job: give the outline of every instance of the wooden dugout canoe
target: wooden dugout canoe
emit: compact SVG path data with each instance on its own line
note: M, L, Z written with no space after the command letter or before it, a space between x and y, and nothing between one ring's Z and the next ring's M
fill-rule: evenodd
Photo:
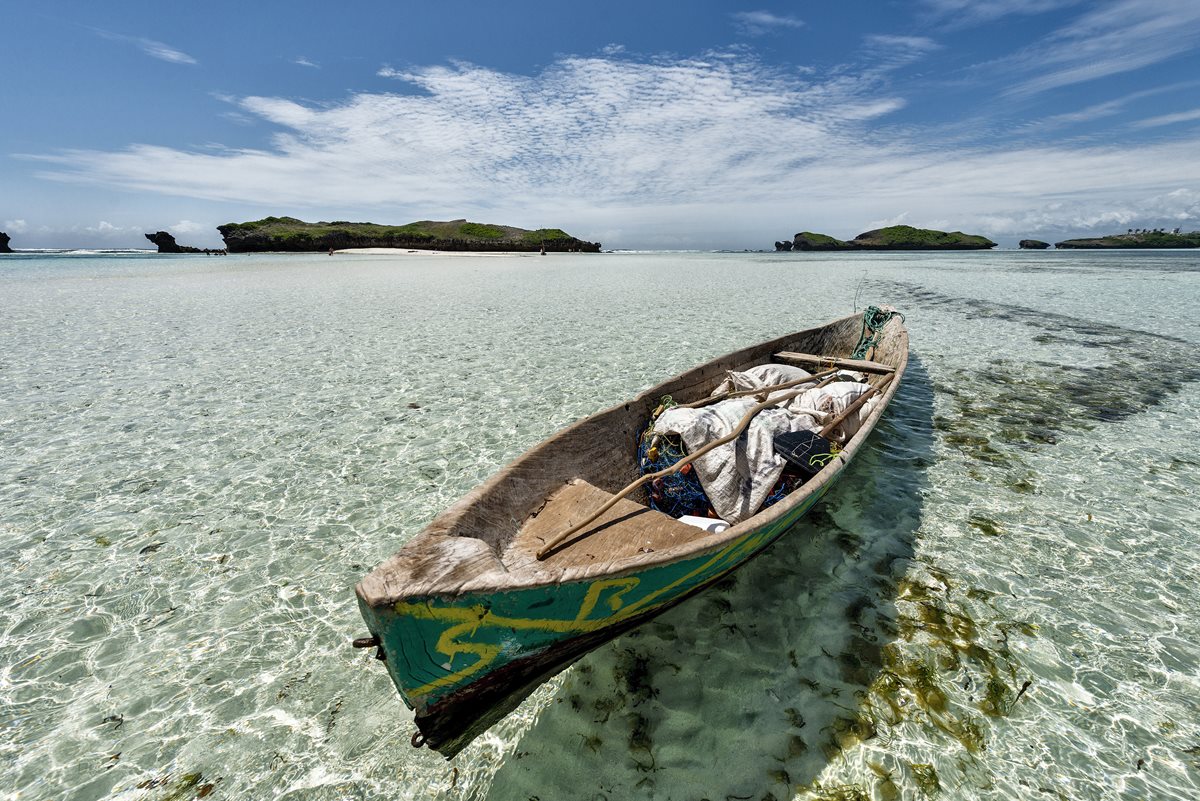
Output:
M782 352L848 358L859 341L864 318L857 314L716 358L646 391L630 401L581 420L528 451L461 499L359 583L355 591L372 637L355 643L374 645L405 702L416 714L415 746L423 742L449 758L528 696L537 686L590 651L704 589L758 554L801 518L829 488L863 444L897 390L907 362L908 335L899 316L882 326L871 358L880 368L868 377L881 398L854 437L818 474L780 501L721 533L710 533L648 508L644 489L625 498L540 561L536 554L547 542L589 516L638 477L636 457L638 438L664 394L684 404L708 396L730 370L742 371L759 364L790 360Z

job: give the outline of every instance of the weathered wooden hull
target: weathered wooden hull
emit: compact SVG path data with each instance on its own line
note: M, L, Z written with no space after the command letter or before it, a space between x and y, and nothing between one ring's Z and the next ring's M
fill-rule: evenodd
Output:
M563 546L567 552L542 562L513 550L511 543L533 524L551 517L549 499L573 476L592 483L593 497L615 492L632 478L637 437L662 393L677 398L706 396L725 371L763 362L775 353L810 347L814 353L849 355L859 335L859 317L850 317L721 357L655 387L630 402L585 419L526 453L441 515L391 559L367 576L357 588L360 608L396 688L416 716L420 739L449 758L515 707L541 683L592 650L706 588L764 550L806 514L840 476L899 386L896 379L880 393L882 402L838 456L805 485L775 505L719 535L696 529L676 544L611 554L586 544L604 541L603 533ZM899 379L907 360L907 335L897 320L879 351ZM617 520L598 526L654 527L654 516L688 531L692 529L629 501Z
M359 602L370 631L380 639L389 673L407 704L416 711L416 722L429 746L449 757L518 705L537 686L591 650L658 615L725 576L765 549L807 513L837 476L773 523L750 531L718 549L685 560L624 575L493 594L415 599L384 610Z

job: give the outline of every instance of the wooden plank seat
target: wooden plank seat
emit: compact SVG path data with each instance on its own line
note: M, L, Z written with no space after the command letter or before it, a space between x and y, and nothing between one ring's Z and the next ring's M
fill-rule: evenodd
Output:
M639 554L647 554L665 550L709 535L705 530L684 523L629 499L622 499L593 522L547 555L539 564L552 568L611 561ZM543 506L526 520L501 559L510 571L538 560L535 553L551 539L588 517L614 496L577 477L552 494Z
M895 372L895 367L874 361L832 357L789 351L781 351L774 354L773 360L787 364L796 364L807 366L830 367L868 373L885 375Z

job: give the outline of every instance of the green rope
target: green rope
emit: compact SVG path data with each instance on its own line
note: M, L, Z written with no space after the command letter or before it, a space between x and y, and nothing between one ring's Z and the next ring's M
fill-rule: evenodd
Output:
M894 317L899 317L903 322L904 316L899 312L885 310L873 305L867 307L863 314L863 326L859 341L850 358L865 359L867 355L878 343L881 337L883 327Z

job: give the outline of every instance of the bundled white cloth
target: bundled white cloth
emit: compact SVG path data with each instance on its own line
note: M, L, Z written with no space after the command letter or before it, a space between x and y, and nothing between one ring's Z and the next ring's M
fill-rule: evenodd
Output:
M868 389L868 385L852 381L842 381L809 390L779 407L763 409L752 421L744 433L734 441L714 449L692 463L715 512L733 525L756 513L782 474L787 461L775 453L773 439L778 434L803 430L819 431L828 420L840 413L856 398ZM691 453L731 433L749 410L760 402L753 396L722 401L702 408L673 407L663 412L653 426L656 433L678 435ZM808 377L806 371L784 365L767 364L742 373L732 372L713 394L736 389L756 389ZM853 436L870 412L873 399L831 433L830 439L841 442ZM802 388L795 388L772 393L772 399Z

